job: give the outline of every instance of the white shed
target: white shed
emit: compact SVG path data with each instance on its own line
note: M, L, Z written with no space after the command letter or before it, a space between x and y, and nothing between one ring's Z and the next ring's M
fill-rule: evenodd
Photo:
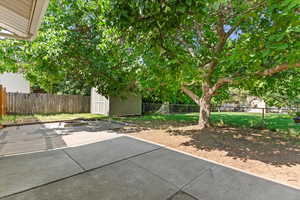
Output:
M141 115L142 113L142 99L140 95L138 95L131 93L126 94L126 98L122 98L117 96L112 96L108 98L98 93L97 94L96 88L92 88L91 93L91 113L96 114L102 114L108 116L120 116L137 115Z
M25 79L23 75L24 74L18 73L2 73L4 74L0 74L0 85L4 86L5 87L7 92L16 93L30 93L30 82Z

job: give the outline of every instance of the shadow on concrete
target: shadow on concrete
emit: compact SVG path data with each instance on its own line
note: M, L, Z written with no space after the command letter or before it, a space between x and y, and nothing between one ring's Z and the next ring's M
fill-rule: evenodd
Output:
M87 125L72 127L64 127L64 123L51 123L17 126L6 127L0 131L0 155L6 155L29 152L40 151L79 145L84 144L95 142L108 138L117 134L114 130L123 127L117 124L103 121L98 121L96 122L91 122Z
M256 160L276 166L280 166L284 165L289 166L300 164L300 136L284 135L280 135L280 133L266 131L252 130L246 129L224 128L208 129L200 131L194 128L190 130L168 130L168 133L172 135L181 135L191 137L190 141L181 144L185 146L192 146L200 150L210 151L214 150L225 151L227 152L227 156L246 161L249 159Z
M0 155L7 155L21 153L48 150L62 147L66 147L66 144L61 136L57 135L56 131L48 127L44 124L40 123L40 124L29 125L19 126L12 126L4 128L0 132ZM39 120L34 118L35 122L39 122Z

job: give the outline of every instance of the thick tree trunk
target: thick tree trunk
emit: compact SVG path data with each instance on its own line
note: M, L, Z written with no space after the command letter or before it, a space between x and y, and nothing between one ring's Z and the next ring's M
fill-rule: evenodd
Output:
M211 100L214 93L214 92L207 82L204 82L203 86L202 84L202 97L200 98L194 93L186 87L184 86L181 87L182 91L195 101L200 107L199 115L199 119L198 124L200 129L211 127L210 120L210 114Z
M200 126L200 129L211 127L210 120L210 114L211 100L214 92L213 91L208 82L203 82L202 87L202 96L199 100L199 104L200 108L198 125Z
M211 97L205 96L204 96L200 99L199 104L200 108L199 117L198 125L200 126L200 129L205 128L211 127L210 121L210 117Z

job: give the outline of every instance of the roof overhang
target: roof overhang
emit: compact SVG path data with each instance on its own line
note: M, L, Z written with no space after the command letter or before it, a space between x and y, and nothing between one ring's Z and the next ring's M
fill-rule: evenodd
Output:
M0 0L0 37L20 39L27 40L32 40L35 38L45 12L48 6L49 0Z

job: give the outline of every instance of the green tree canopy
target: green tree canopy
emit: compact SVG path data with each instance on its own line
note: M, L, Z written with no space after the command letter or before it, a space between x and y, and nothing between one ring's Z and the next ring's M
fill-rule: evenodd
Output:
M277 94L286 95L292 98L299 94L299 58L300 54L299 31L299 2L291 0L280 1L276 0L267 1L261 0L246 1L238 0L182 1L168 0L163 2L159 1L135 1L131 0L125 1L110 0L106 2L106 14L107 22L113 27L118 27L123 36L126 40L144 47L141 54L145 70L142 82L146 85L152 84L160 88L164 87L176 90L180 89L200 106L200 119L199 124L203 127L209 127L210 103L215 99L226 97L229 87L243 88L256 95L273 98L267 94L276 92Z
M0 41L0 47L1 71L14 71L18 70L24 72L26 76L34 85L42 88L49 92L80 93L86 94L91 87L97 87L103 95L116 94L124 90L135 90L135 70L134 60L137 58L130 49L128 45L118 34L114 29L106 27L103 23L100 1L94 1L80 0L76 1L62 0L51 1L37 38L32 42L9 40L4 40Z
M117 95L124 91L140 92L147 96L153 96L164 101L175 101L178 97L184 99L177 91L182 92L200 106L200 127L209 127L210 106L212 102L217 102L228 97L230 87L247 90L250 94L263 97L270 102L275 102L274 94L292 99L299 94L299 65L300 49L299 34L300 30L299 11L299 2L292 0L253 0L249 1L235 0L211 0L207 1L191 0L170 0L160 1L146 0L142 1L130 0L79 0L75 1L65 0L53 0L50 4L48 11L38 37L34 42L23 42L12 40L1 40L0 60L1 71L8 70L14 71L21 69L32 82L51 92L80 87L97 87L100 92L105 95Z

